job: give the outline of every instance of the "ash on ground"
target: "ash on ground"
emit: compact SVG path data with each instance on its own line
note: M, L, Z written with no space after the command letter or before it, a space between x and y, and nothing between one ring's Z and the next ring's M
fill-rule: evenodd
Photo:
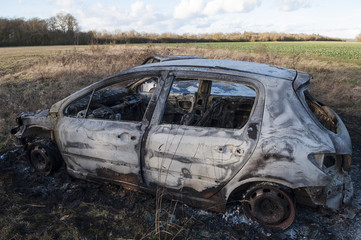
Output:
M190 207L178 202L161 199L149 194L128 191L116 185L89 182L72 178L66 172L64 168L52 175L47 177L32 171L24 157L21 149L15 149L2 154L0 160L0 240L5 239L266 239L361 239L361 176L360 172L361 152L361 141L354 142L352 167L351 174L354 186L354 196L351 205L337 212L322 208L313 208L297 205L295 222L284 232L264 228L257 223L246 218L239 206L232 207L224 214L215 213Z

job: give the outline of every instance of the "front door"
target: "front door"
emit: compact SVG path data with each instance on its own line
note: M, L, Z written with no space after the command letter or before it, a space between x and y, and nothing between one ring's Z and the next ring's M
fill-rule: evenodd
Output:
M150 102L157 101L153 98L153 91L143 92L138 89L126 88L121 83L115 83L110 85L95 87L93 91L73 101L64 108L64 116L58 121L57 125L56 138L69 172L78 177L90 178L107 180L122 183L126 183L128 187L137 187L141 179L140 172L140 162L141 142L149 121L142 116L146 115L150 115L154 109L149 108ZM160 77L156 76L150 77L143 77L138 80L141 82L151 82L156 87Z

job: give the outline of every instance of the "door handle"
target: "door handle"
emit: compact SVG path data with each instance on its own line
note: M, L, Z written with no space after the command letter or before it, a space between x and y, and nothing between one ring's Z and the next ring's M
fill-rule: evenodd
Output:
M128 133L129 132L125 132L123 133L122 133L117 136L121 141L125 142L129 142L130 140L134 141L138 138L135 136L133 136Z

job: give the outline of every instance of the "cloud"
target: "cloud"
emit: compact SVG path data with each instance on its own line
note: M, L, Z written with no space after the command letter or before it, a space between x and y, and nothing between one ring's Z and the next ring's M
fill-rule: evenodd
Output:
M204 10L204 14L209 15L214 15L220 13L236 13L249 12L253 10L260 5L262 1L260 0L214 0L208 3L207 3L206 7Z
M125 8L114 5L106 5L98 2L92 5L88 5L77 9L76 11L72 11L82 27L82 30L103 30L112 31L117 30L124 31L135 30L139 32L152 32L159 31L159 25L163 23L165 19L169 19L155 10L153 6L145 3L141 1L137 1Z
M130 6L130 10L129 17L134 18L153 18L154 12L153 8L151 5L147 4L147 5L143 2L137 1Z
M68 7L74 4L76 0L56 0L56 4L59 6L64 7Z
M179 19L183 19L192 17L196 15L199 15L203 10L205 6L203 0L182 0L180 4L179 5L175 7L174 14L174 18Z
M308 0L282 0L282 1L281 5L280 10L285 11L293 11L297 10L301 8L309 8L310 6L310 1Z
M130 16L133 17L137 17L141 15L143 11L146 7L145 3L143 2L138 1L134 3L133 3L130 8L131 8L130 11Z
M183 19L195 17L211 16L223 13L236 13L249 12L253 10L261 4L262 0L212 0L205 3L203 0L182 0L179 5L175 8L173 16L177 19Z

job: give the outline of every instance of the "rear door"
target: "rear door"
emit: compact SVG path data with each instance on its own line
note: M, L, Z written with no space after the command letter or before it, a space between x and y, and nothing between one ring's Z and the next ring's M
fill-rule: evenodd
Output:
M208 73L206 78L203 73L191 76L188 71L183 78L182 73L177 73L174 81L168 85L169 96L164 99L164 103L158 102L146 140L143 171L147 185L159 185L175 191L195 197L206 198L210 197L225 185L241 168L245 163L254 149L259 135L263 109L262 100L258 97L261 86L241 78ZM230 79L235 82L225 82Z

